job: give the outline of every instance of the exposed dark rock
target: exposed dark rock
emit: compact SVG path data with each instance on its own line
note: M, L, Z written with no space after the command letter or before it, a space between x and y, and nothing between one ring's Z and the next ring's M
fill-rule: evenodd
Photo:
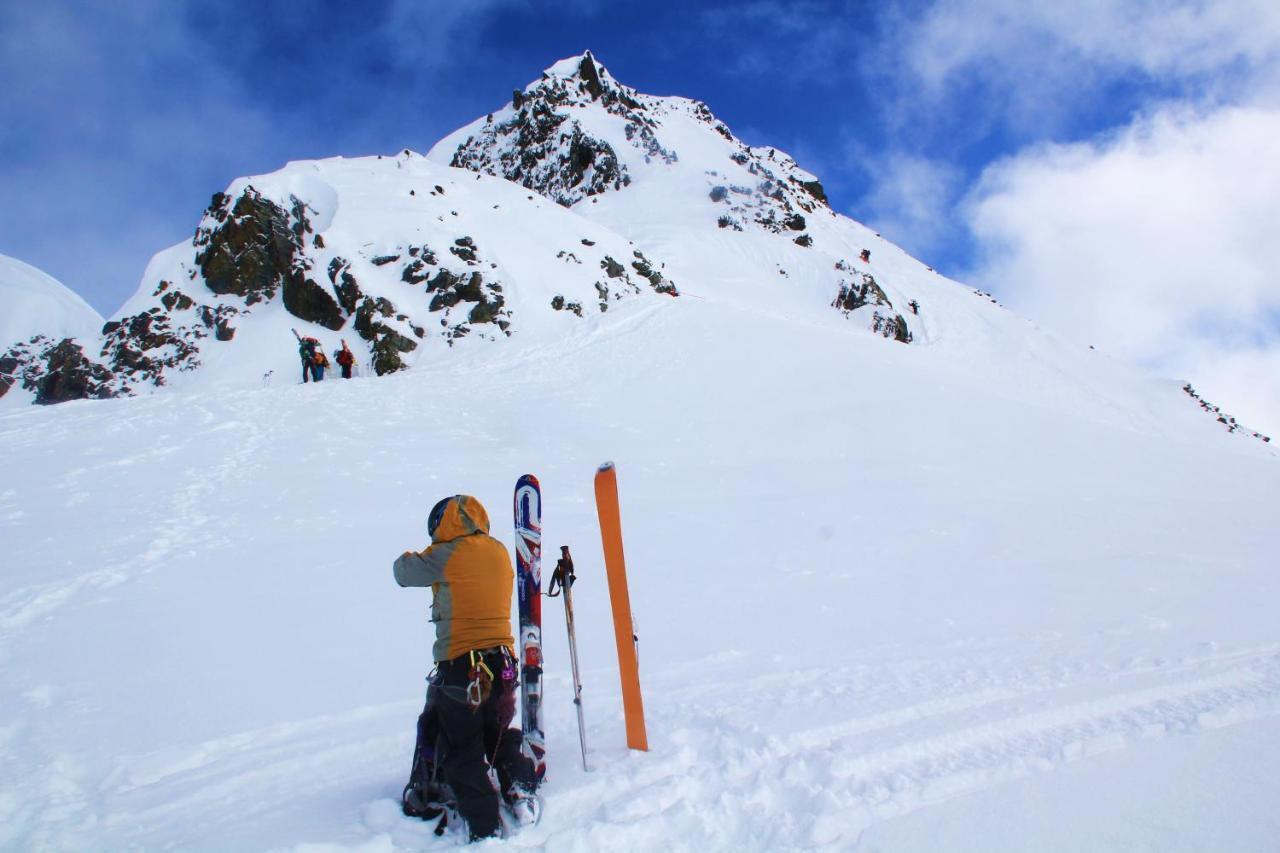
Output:
M290 313L303 320L316 323L332 330L339 330L346 324L341 308L328 291L299 271L291 271L285 279L283 291L283 304Z
M653 275L653 271L647 260L640 256L641 260L633 261L631 265L643 278L649 278ZM639 257L639 252L635 254Z
M55 404L72 400L92 398L102 399L117 396L110 386L113 376L109 370L86 357L80 345L70 338L63 340L44 355L45 371L34 383L35 403L41 405Z
M503 305L503 299L499 297L493 302L478 302L468 315L468 321L474 324L490 323L496 320Z
M357 281L349 270L344 270L341 275L341 281L334 286L335 293L342 308L348 315L354 313L359 302L363 295Z
M728 189L724 186L715 186L710 192L710 200L717 203L725 200L728 196Z
M402 271L401 280L410 284L417 284L426 281L430 278L430 270L424 260L420 258L416 258L406 265Z
M195 260L210 290L219 295L233 294L244 298L250 304L272 298L293 269L295 258L302 248L301 235L310 230L303 203L295 199L292 214L262 196L251 186L232 202L224 193L216 193L192 241L198 250Z
M328 266L327 272L339 305L346 314L350 315L354 313L363 294L355 277L350 271L351 265L345 258L335 257Z
M910 343L913 338L902 315L883 316L878 312L874 312L872 318L872 331L885 337L904 343Z
M436 274L428 283L426 289L429 292L452 290L462 279L448 270L441 268Z
M817 200L826 206L829 202L822 184L817 180L801 182L800 186Z
M171 312L176 310L183 311L188 310L194 306L195 302L184 293L173 291L163 295L160 302Z
M811 247L813 244L813 240L811 236L807 234L803 234L793 240L795 243L803 247Z
M0 398L2 398L18 380L19 359L9 351L0 357ZM562 304L564 298L560 297Z
M35 404L48 405L79 399L103 399L117 396L115 377L109 369L85 355L80 344L70 337L56 341L42 335L37 335L28 341L16 344L0 356L0 398L19 383L24 389L33 393Z
M417 342L406 337L382 320L392 317L397 313L394 304L384 298L376 299L365 297L356 310L353 327L362 338L372 344L372 363L376 374L380 376L403 369L405 365L400 355L417 349Z
M226 342L233 339L236 330L230 325L230 320L239 313L234 307L227 305L219 305L216 309L206 306L200 306L198 313L200 320L206 328L213 329L217 340Z
M617 278L625 275L625 268L610 256L606 256L601 262L601 268L605 270L607 275L611 278Z
M588 50L580 62L578 71L593 99L599 99L604 93L604 88L592 56Z
M399 254L393 254L391 255L385 255L372 258L371 261L375 266L383 266L399 260L400 256Z
M582 306L581 302L569 302L565 301L563 296L556 295L552 299L552 307L558 311L570 311L578 316L582 316Z
M892 304L873 276L863 273L861 284L841 284L839 293L832 305L848 313L865 305L884 306L892 308Z
M172 371L189 371L200 367L198 341L208 335L205 310L198 312L201 325L174 327L171 316L158 308L154 308L104 326L105 339L100 355L111 372L121 378L137 382L147 382L160 387L166 383L166 374ZM212 315L216 326L217 311ZM231 316L231 311L222 316Z
M449 249L451 253L470 264L475 263L477 259L477 248L472 238L468 236L465 236L456 240L453 246Z
M790 230L803 231L806 226L806 220L801 214L792 214L783 220L783 225Z

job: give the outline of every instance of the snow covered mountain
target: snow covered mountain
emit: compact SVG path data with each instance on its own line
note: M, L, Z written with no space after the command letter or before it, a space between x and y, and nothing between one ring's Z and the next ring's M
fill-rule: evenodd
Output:
M317 338L328 351L346 340L359 353L364 372L381 375L436 362L457 346L493 346L509 338L546 341L598 316L623 299L711 298L818 323L840 318L851 328L901 343L930 346L944 339L984 343L997 358L1018 359L1022 328L988 295L949 281L857 222L831 211L819 180L778 149L746 146L699 101L642 94L618 82L590 53L557 62L500 109L447 136L424 158L406 149L394 156L297 162L271 174L239 179L214 197L191 239L154 257L135 296L96 334L65 335L54 329L5 353L8 405L137 394L161 386L205 384L252 387L299 373L291 328ZM1208 404L1201 405L1229 430L1262 438ZM1063 359L1074 363L1080 355L1055 344Z
M113 316L101 335L79 337L77 394L40 395L41 379L53 370L47 352L31 347L16 352L20 388L41 402L135 394L152 387L184 383L196 370L215 383L252 385L268 372L287 374L292 364L290 327L303 328L330 347L345 337L365 355L366 367L379 375L410 367L439 347L452 347L464 336L491 342L509 336L563 333L568 316L598 315L622 298L678 297L683 276L703 290L719 288L811 315L836 309L885 337L907 342L928 332L908 309L907 282L879 281L860 252L888 245L827 207L820 183L776 149L747 149L701 104L681 98L656 98L622 87L589 55L558 63L516 97L513 105L438 144L429 163L407 150L394 157L292 163L276 173L238 180L215 196L191 240L155 256L135 297ZM453 168L449 163L520 182L529 190Z
M45 373L55 378L60 375L58 366L74 358L73 343L62 343L68 339L91 339L99 335L104 319L78 295L51 276L19 260L0 255L0 397L12 386L19 361L33 351L44 353Z
M88 336L95 334L103 324L103 318L79 296L60 282L38 269L11 257L0 255L0 347L4 347L42 333L50 338Z
M517 848L599 850L1269 850L1280 833L1280 624L1276 619L1280 464L1273 444L1241 438L1180 386L1054 338L827 208L812 180L778 152L744 149L694 102L634 94L586 55L555 65L502 109L420 154L293 163L274 174L241 179L214 198L191 241L156 255L136 296L76 352L103 373L95 396L140 396L0 412L0 542L4 542L0 619L0 849L396 851L451 848L460 840L398 813L431 646L428 593L395 587L390 561L425 542L428 508L449 493L478 496L509 545L512 485L526 471L542 479L545 551L570 544L579 570L574 595L591 771L582 772L559 602L543 607L549 776L543 822L508 839ZM628 754L590 476L602 460L616 461L651 752ZM298 386L292 329L361 350L365 377ZM37 396L45 360L36 354L4 403Z

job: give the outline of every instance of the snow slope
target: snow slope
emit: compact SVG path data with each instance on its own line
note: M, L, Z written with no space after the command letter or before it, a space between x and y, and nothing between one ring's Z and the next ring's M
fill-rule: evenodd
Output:
M97 336L104 319L78 295L49 275L17 259L0 254L0 353L16 342L27 340L38 333L52 338Z
M1275 839L1280 719L1277 534L1268 509L1280 500L1280 472L1272 448L1228 435L1167 387L1086 352L1066 361L1030 326L1010 318L1001 333L1018 345L997 358L993 345L941 334L931 346L902 346L850 330L843 317L795 318L707 297L629 301L560 335L456 352L456 358L392 377L291 387L201 389L0 415L0 536L6 544L7 590L0 599L0 743L0 846L6 849L423 850L458 844L397 813L431 644L427 592L395 587L389 563L402 549L424 545L426 511L442 494L477 494L511 544L507 507L516 476L531 470L543 481L546 546L572 545L581 579L575 588L592 772L580 770L561 612L545 607L549 773L544 820L504 844L558 850L1270 849ZM652 752L627 753L591 488L593 468L606 458L617 462Z

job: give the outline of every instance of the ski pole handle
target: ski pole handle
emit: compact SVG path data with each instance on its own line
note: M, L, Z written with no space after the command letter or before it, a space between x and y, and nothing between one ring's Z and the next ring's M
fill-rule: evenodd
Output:
M570 587L576 579L572 558L569 552L569 546L563 544L561 547L562 556L557 565L557 570L562 572L561 584L566 587Z

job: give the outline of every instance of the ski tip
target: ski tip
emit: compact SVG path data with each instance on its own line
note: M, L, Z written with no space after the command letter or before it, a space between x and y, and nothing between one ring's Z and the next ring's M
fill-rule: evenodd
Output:
M599 466L598 472L605 472L611 470L615 468L614 462L610 461L606 461Z

